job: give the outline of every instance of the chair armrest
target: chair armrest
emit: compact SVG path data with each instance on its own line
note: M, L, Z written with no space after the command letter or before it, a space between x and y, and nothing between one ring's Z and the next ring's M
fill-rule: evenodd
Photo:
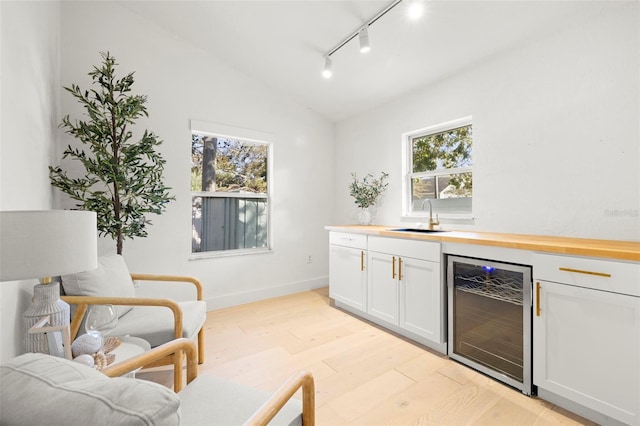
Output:
M87 309L88 305L102 305L106 304L132 306L157 306L166 307L172 310L174 314L174 335L176 339L182 338L183 326L183 313L178 303L170 299L144 298L101 297L91 296L60 296L61 299L70 304L78 305L76 311L71 323L70 331L71 341L75 339Z
M132 272L131 276L132 280L137 281L147 281L170 282L176 282L189 283L193 284L196 288L197 296L197 300L203 300L203 287L201 281L195 277L187 276L164 275L146 274L133 274Z
M196 299L199 301L204 301L203 286L199 279L191 276L163 275L153 274L130 274L132 280L144 281L167 282L189 283L194 285L196 290ZM201 365L204 361L205 357L204 346L205 348L204 339L204 327L202 327L198 333L198 340L199 362Z
M145 366L153 362L171 355L183 352L186 354L187 380L187 385L196 378L198 373L197 371L198 361L195 343L185 338L180 338L152 349L144 354L116 363L101 370L102 373L110 377L118 377ZM181 382L180 385L176 385L174 390L177 394L181 389Z
M307 371L301 371L288 379L244 424L244 426L260 426L267 425L297 391L300 388L302 388L302 422L303 426L314 426L315 422L315 389L313 375Z

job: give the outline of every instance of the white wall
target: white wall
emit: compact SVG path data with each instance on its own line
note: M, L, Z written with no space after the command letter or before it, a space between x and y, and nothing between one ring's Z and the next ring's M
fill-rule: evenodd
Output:
M638 2L626 3L610 2L610 12L595 18L578 18L560 33L543 36L525 45L378 108L338 123L336 127L336 174L337 218L339 223L354 223L354 206L347 189L352 171L362 174L383 170L390 173L390 188L377 213L376 224L401 225L401 134L468 115L473 115L474 139L474 224L443 224L447 227L491 231L630 240L640 240L640 116Z
M60 8L57 2L11 2L1 1L0 6L1 71L0 84L0 210L43 210L52 208L52 199L47 167L54 158L55 144L58 135L56 118L58 114ZM37 280L17 282L0 283L0 361L14 356L22 351L21 314L29 306L33 287Z
M224 61L186 43L114 2L62 2L62 85L78 84L84 89L91 83L87 74L100 60L99 51L110 51L119 64L120 74L135 70L134 92L148 95L149 119L142 120L140 124L156 133L165 141L160 150L167 161L165 170L166 182L176 197L163 216L150 215L153 222L148 238L125 241L123 254L132 271L141 272L195 275L203 281L210 309L311 288L328 285L328 236L323 226L332 222L333 124L322 117L292 102L280 93L246 77ZM189 261L191 245L190 152L190 119L249 129L273 135L274 163L272 210L273 253L251 255ZM61 102L62 112L76 116L81 111L72 97L63 92ZM101 249L115 251L115 244L108 241ZM322 173L315 172L317 163L323 165ZM65 134L61 146L70 141ZM312 264L307 264L308 256L312 256Z

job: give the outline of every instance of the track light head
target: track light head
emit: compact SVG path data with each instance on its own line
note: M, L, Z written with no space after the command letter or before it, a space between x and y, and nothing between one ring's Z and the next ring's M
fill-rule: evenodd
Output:
M359 32L360 53L364 53L368 52L371 50L370 45L368 31L368 25L365 25Z
M337 52L340 49L357 36L359 37L360 47L360 51L363 53L370 51L370 44L368 30L369 26L374 23L399 4L403 2L403 0L394 0L376 15L365 23L360 29L350 35L325 54L325 62L322 74L324 78L330 78L332 75L332 62L330 56ZM424 0L412 0L419 3Z
M422 2L418 0L413 0L410 4L408 8L408 14L410 19L415 20L416 20L422 16L424 9Z
M331 78L332 74L332 61L330 57L326 55L325 59L324 68L323 66L322 76L326 79Z

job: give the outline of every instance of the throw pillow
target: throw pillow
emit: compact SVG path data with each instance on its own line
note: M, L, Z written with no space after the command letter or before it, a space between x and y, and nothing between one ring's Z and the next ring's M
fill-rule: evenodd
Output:
M121 297L135 297L135 292L130 274L126 264L122 256L115 254L113 255L101 256L98 260L99 266L94 270L64 275L62 277L62 283L65 294L73 296L98 296ZM133 308L129 306L115 306L119 317L130 311Z

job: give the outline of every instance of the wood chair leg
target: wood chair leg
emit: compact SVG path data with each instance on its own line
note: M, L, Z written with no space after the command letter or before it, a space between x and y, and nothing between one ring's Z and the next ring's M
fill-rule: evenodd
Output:
M182 364L183 358L182 352L178 352L173 355L174 375L174 391L177 393L182 389L183 385L183 368Z
M205 355L204 336L204 325L203 328L199 331L198 336L198 364L203 364L204 362Z

